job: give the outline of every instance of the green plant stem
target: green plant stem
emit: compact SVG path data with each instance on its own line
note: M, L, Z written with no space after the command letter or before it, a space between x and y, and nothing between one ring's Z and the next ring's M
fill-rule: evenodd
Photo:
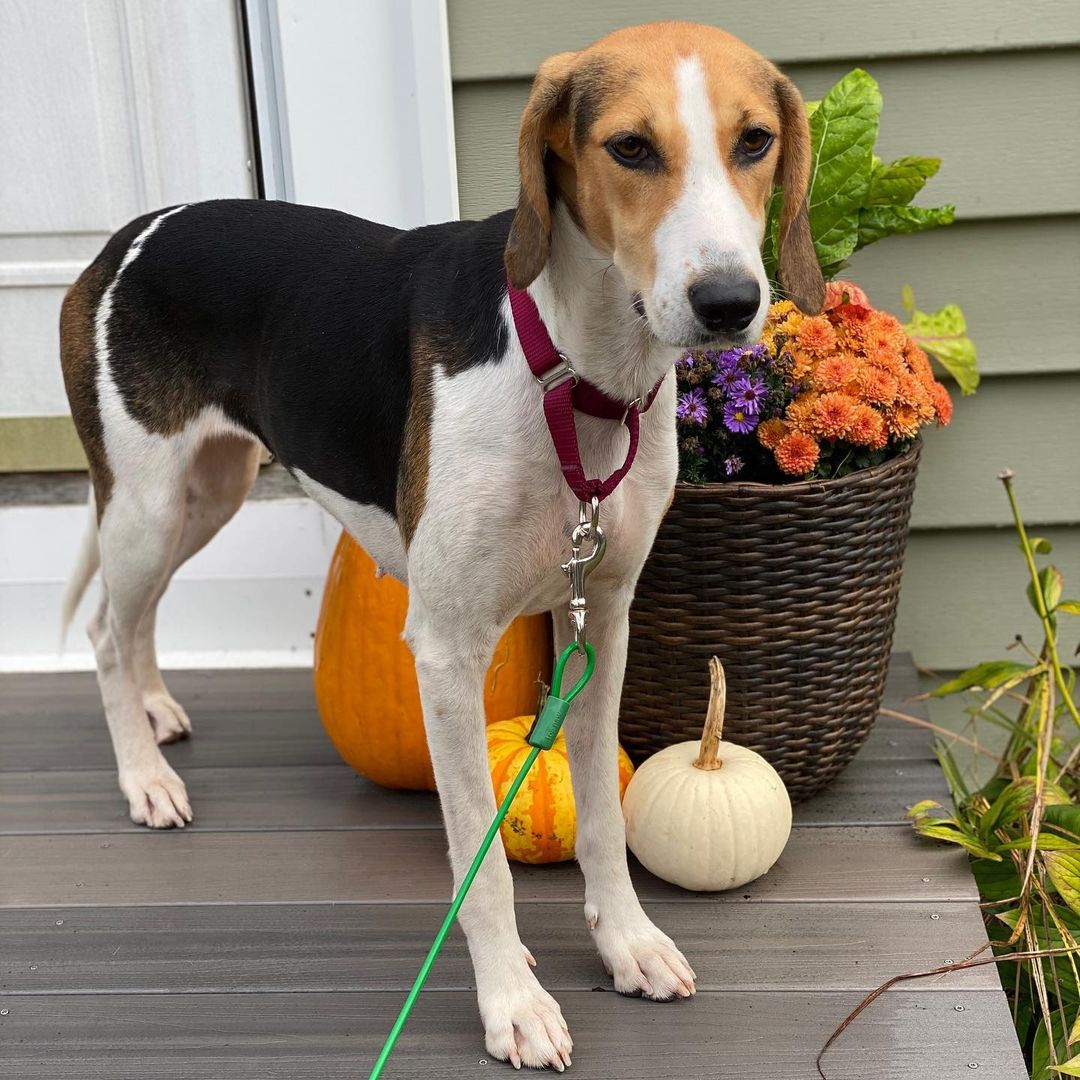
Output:
M1012 485L1012 474L1006 471L1000 477L1007 493L1021 545L1033 584L1036 605L1046 638L1048 652L1055 678L1063 700L1075 723L1080 729L1080 712L1070 696L1056 647L1056 635L1050 623L1050 614L1047 610L1045 600L1032 549L1018 507Z

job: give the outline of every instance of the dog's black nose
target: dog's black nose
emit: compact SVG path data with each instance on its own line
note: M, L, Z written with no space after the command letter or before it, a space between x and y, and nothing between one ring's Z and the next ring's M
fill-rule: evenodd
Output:
M761 297L758 282L750 277L734 278L728 275L717 274L697 280L688 290L688 297L692 310L710 332L740 332L751 324L758 312Z

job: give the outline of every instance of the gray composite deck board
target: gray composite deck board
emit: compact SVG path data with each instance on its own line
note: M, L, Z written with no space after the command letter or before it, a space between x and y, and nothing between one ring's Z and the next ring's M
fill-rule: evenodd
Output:
M262 905L224 906L25 908L2 914L1 993L254 993L278 990L331 991L391 990L404 994L444 915L443 905ZM976 903L866 903L841 909L835 904L717 906L673 901L651 906L655 920L678 935L679 944L694 960L699 990L737 991L820 990L871 990L901 970L927 970L966 956L981 940L983 921ZM581 904L517 904L518 927L535 955L548 990L590 990L608 983L585 927ZM457 990L474 986L464 938L455 928L427 983L430 989ZM1001 985L992 967L982 967L910 985L917 992L951 989L996 991Z
M399 1005L396 994L254 994L250 995L14 997L2 999L9 1012L0 1022L0 1060L18 1080L144 1080L148 1077L180 1077L189 1080L352 1080L365 1076ZM567 1076L607 1080L810 1080L817 1051L836 1025L860 1000L860 992L710 993L664 1006L611 993L567 992L560 1000L575 1039L574 1063ZM1003 996L952 989L925 993L901 991L883 996L843 1035L825 1060L828 1080L944 1080L974 1076L1008 1080L1026 1075ZM444 1080L514 1075L507 1068L487 1061L472 992L433 992L422 999L386 1071L386 1080Z
M308 671L174 673L167 681L194 718L196 737L165 750L188 784L197 814L192 828L165 834L136 829L125 818L93 674L0 676L0 1075L26 1080L180 1077L191 1080L364 1077L445 908L450 882L436 796L380 790L341 764L317 719ZM985 941L974 884L963 853L917 839L904 821L905 807L920 798L947 798L926 729L883 717L851 766L826 791L795 808L796 829L780 863L760 881L725 895L687 894L633 865L640 896L659 924L682 944L699 973L701 992L693 1001L663 1007L619 997L611 989L582 923L582 876L575 865L515 868L518 922L546 985L557 993L577 1042L571 1074L582 1080L808 1079L818 1047L863 994L895 973L924 969L971 953ZM1026 1075L994 969L911 983L882 997L844 1035L825 1063L830 1080L932 1080L973 1075L1018 1080ZM385 1077L490 1077L510 1072L485 1058L464 941L455 929ZM892 665L887 695L891 706L925 718L914 667L903 657Z
M277 831L334 829L443 828L437 800L434 794L386 791L358 777L348 767L318 766L181 769L196 811L199 831ZM39 833L130 833L132 827L112 769L0 773L0 834ZM795 823L805 826L902 824L914 790L924 797L946 798L941 771L935 761L878 761L860 759L823 792L795 807Z
M111 835L91 834L0 837L0 863L6 870L0 885L0 907L101 904L114 905L182 903L301 903L368 902L438 903L449 900L451 881L443 835L436 830L210 833L187 829L157 835L147 832ZM689 894L634 865L634 877L642 900L718 903L821 901L839 903L894 900L969 901L978 896L964 854L959 849L925 843L904 826L887 827L795 828L784 854L768 874L737 890L716 894ZM515 866L516 896L520 902L583 901L582 877L576 865L569 863L553 866Z

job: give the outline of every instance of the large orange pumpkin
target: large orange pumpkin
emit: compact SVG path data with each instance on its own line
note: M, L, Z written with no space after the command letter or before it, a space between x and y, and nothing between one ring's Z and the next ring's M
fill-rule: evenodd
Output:
M541 752L518 792L501 827L501 835L508 857L523 863L543 863L565 861L575 857L576 813L571 781L568 751L564 735L561 730L551 749ZM490 724L487 728L488 751L496 799L500 804L531 750L530 746L525 740L535 718L532 714ZM621 798L634 771L626 751L618 747L619 790Z
M376 578L376 566L364 550L343 532L330 565L315 640L314 680L316 699L324 727L344 760L365 777L387 787L435 791L434 777L423 728L422 711L412 654L402 639L409 595L404 585L389 576ZM499 642L485 680L485 709L488 722L510 718L536 708L538 677L550 682L551 642L549 619L543 615L518 618Z

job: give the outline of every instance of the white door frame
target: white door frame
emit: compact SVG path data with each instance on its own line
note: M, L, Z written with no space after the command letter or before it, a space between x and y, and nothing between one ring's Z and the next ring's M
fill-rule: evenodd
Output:
M264 196L335 208L404 229L459 217L446 4L444 0L242 0L247 26L252 95Z

